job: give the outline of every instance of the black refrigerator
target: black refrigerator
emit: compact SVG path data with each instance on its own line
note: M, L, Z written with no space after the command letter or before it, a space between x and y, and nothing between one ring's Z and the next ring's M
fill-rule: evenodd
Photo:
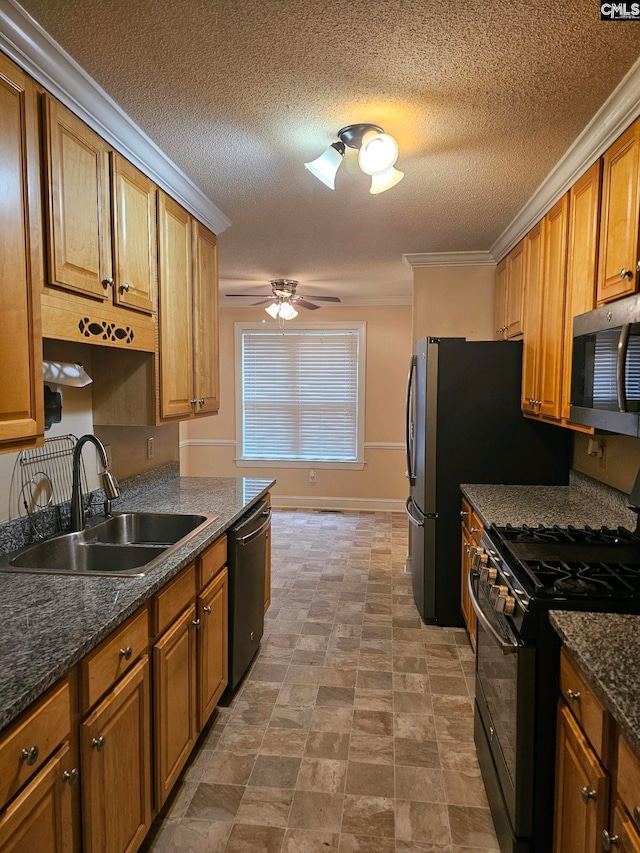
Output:
M421 616L426 623L454 627L463 625L460 606L461 536L461 483L528 484L564 485L568 482L572 445L571 430L527 419L521 413L521 385L522 341L467 341L462 338L438 338L426 337L416 343L410 366L406 410L407 475L410 483L410 494L406 506L409 523L409 554L406 569L411 572L414 597Z

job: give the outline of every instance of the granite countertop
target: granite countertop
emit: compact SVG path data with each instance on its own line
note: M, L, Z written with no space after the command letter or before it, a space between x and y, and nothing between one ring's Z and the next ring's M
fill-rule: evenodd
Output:
M623 526L635 531L636 515L627 508L628 496L576 472L571 472L570 484L566 486L533 486L489 484L461 484L461 491L473 505L485 524L542 525L609 527Z
M216 514L216 519L142 578L124 578L5 573L0 575L0 728L4 727L175 575L212 543L272 487L274 480L242 478L184 478L176 475L175 466L169 466L152 477L145 475L122 485L122 498L114 502L113 511L156 511Z
M569 651L573 654L600 698L611 712L629 742L640 754L640 615L605 614L558 611L550 611L550 621Z

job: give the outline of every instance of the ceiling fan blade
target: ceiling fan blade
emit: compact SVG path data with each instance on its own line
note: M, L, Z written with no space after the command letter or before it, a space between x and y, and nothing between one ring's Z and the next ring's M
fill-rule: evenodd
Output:
M271 298L265 298L255 303L251 303L252 306L258 306L273 302L274 300Z
M340 298L332 296L320 296L310 295L306 298L316 301L321 301L338 303L342 302Z
M300 306L304 308L312 310L316 310L320 307L304 299L305 298L298 297L295 301L295 306Z
M241 293L243 294L237 293L232 294L228 293L223 295L226 297L240 297L247 298L245 297L254 298L264 298L271 297L271 294L261 294Z

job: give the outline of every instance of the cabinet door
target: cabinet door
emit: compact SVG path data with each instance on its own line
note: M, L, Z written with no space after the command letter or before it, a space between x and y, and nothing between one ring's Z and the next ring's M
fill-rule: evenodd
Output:
M468 590L468 575L471 568L471 562L470 549L475 542L463 523L462 528L461 571L461 608L464 621L468 631L471 644L475 652L476 644L476 616L472 606Z
M568 214L569 206L568 193L551 209L545 218L544 253L544 267L541 310L539 356L539 413L549 418L560 419L563 356L564 320L567 250Z
M505 321L505 338L510 339L519 337L523 330L522 321L525 262L525 240L522 240L508 255Z
M114 301L119 305L151 314L157 309L157 249L156 226L156 188L152 181L117 153L112 152L111 160L114 242Z
M606 828L609 800L609 778L589 743L567 708L562 702L559 707L557 736L554 853L598 853L601 849L602 832Z
M637 288L638 236L640 209L640 195L638 186L640 174L640 121L637 120L604 154L603 165L602 214L600 241L600 254L598 276L597 303L601 304L634 292Z
M191 605L162 636L153 649L154 683L154 759L156 808L160 808L168 795L194 746L197 735L196 705L197 701L196 640L196 615L195 606Z
M198 597L198 617L200 621L198 641L198 728L202 729L213 711L228 682L227 676L228 668L228 578L227 570L225 567Z
M193 224L193 264L194 358L196 410L199 414L217 412L219 408L219 331L218 308L217 244L215 235L194 219Z
M71 772L69 743L63 745L27 786L3 812L0 818L0 853L71 853L74 849L74 834L76 830L73 820L72 807L72 789L64 774Z
M111 289L108 282L112 283L108 150L107 144L67 109L49 96L45 94L45 138L47 173L47 211L48 275L50 284L102 300L112 300Z
M592 309L595 305L601 184L602 176L602 160L598 160L571 188L569 200L569 223L568 254L563 367L562 402L562 417L568 420L570 413L570 395L573 334L573 318Z
M525 253L523 333L522 411L532 413L538 413L538 370L543 260L543 241L544 219L527 234L525 241Z
M506 309L507 287L507 258L504 258L496 267L495 293L494 312L494 336L498 339L504 338L506 330Z
M151 823L151 741L148 656L144 656L121 680L80 726L81 782L83 825L83 853L133 853L140 845Z
M160 417L165 418L188 416L194 412L193 363L191 241L191 218L187 212L163 192L158 191L159 258L159 340L160 362Z
M0 267L1 271L0 306L3 328L0 338L0 362L3 368L0 383L0 447L4 449L32 444L44 433L42 366L42 343L40 327L40 290L43 278L41 237L39 159L35 93L31 80L5 57L0 56L0 227Z
M611 849L616 851L616 853L640 853L640 835L637 827L628 815L623 805L618 801L615 806L613 817L613 823L609 834L614 837L610 839Z

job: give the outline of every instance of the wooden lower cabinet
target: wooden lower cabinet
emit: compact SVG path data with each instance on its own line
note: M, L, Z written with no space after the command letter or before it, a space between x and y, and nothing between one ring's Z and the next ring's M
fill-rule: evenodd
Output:
M176 781L194 746L198 734L197 724L196 611L193 603L164 633L153 648L154 686L154 743L155 803L157 810L161 807Z
M117 684L80 726L81 784L83 831L83 853L132 853L138 849L148 830L152 819L151 796L151 752L150 681L149 658L145 655Z
M471 602L468 587L468 576L472 566L472 547L479 546L484 528L483 523L469 502L463 498L462 503L461 516L462 520L461 537L461 609L464 621L468 632L471 645L475 652L476 646L476 636L477 618Z
M606 827L609 804L610 778L566 705L562 701L559 706L557 736L554 853L598 853L601 849L602 833Z
M212 713L228 682L228 570L224 568L198 597L198 618L199 622L198 639L198 728L202 729Z
M0 816L0 853L73 853L78 832L73 819L71 782L78 774L72 775L69 744L65 743Z
M606 835L603 834L603 849L607 849L606 844L608 840L610 848L618 853L640 853L640 833L637 827L627 813L624 807L620 802L616 802L613 815L613 822L610 830L605 830Z

